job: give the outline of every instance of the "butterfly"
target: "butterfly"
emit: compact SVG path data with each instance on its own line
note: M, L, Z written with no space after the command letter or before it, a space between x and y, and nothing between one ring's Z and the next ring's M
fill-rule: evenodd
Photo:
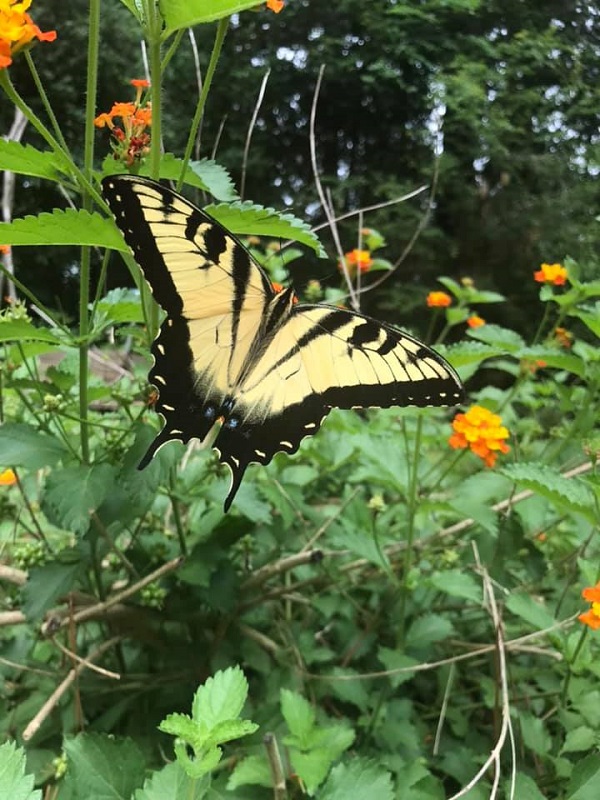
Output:
M264 271L230 232L179 194L152 180L129 175L105 177L102 185L105 198L124 237L166 317L152 346L154 362L148 377L160 394L155 406L165 423L139 464L142 470L162 446L172 440L205 439L217 422L220 426L213 444L221 462L229 466L233 479L223 508L228 511L250 462L267 465L277 452L296 453L303 438L317 432L331 408L456 405L464 399L463 387L455 371L438 353L406 333L356 312L327 305L298 303L292 288L276 292Z

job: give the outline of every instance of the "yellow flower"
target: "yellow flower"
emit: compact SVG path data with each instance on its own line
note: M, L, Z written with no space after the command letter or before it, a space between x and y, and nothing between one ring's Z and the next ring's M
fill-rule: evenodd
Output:
M482 459L487 467L493 467L495 463L499 452L508 453L510 449L504 440L510 436L506 427L502 425L502 421L499 415L494 414L487 409L476 405L464 413L457 414L452 423L454 432L449 439L450 446L455 449L461 449L470 448L472 452Z
M600 582L593 587L588 587L582 590L582 597L592 605L589 610L583 613L578 617L580 621L595 630L600 628Z
M17 483L17 479L16 475L13 470L9 468L0 473L0 486L9 486L13 485Z
M447 307L451 305L452 299L446 292L440 291L432 291L427 295L426 302L428 307Z
M34 39L42 41L54 41L57 35L55 31L43 32L33 22L27 11L33 0L0 0L0 69L8 67L11 63L15 54Z
M560 264L550 264L542 263L538 271L534 272L534 278L537 282L544 283L549 283L555 285L564 285L568 277L567 269Z
M474 315L469 316L467 320L467 325L472 328L477 328L485 325L485 320L476 314L472 314Z

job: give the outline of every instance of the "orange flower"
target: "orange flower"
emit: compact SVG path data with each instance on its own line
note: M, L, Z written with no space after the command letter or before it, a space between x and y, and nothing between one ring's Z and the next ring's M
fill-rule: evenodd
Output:
M32 0L0 0L0 69L8 67L12 62L14 55L34 39L41 41L54 41L57 35L55 31L43 32L35 25L27 12Z
M580 621L595 630L600 628L600 583L598 583L593 587L588 587L582 590L582 597L592 605L589 610L583 613L578 617Z
M284 0L266 0L266 7L270 10L277 14L284 8Z
M8 254L10 251L10 245L0 244L0 254Z
M568 350L572 345L573 335L569 331L563 327L556 327L554 333L555 341L561 346Z
M152 111L150 102L140 107L139 103L143 89L149 84L146 80L136 79L130 82L137 88L136 102L122 102L114 103L109 113L100 113L94 120L95 126L101 128L108 127L114 139L111 143L115 160L124 161L129 168L136 162L147 156L150 151L150 134L145 130L152 126ZM121 117L122 127L115 125L114 117Z
M520 369L522 373L528 373L532 374L536 373L538 369L544 368L547 366L547 362L541 359L530 359L524 358L520 363Z
M555 285L564 285L568 277L567 269L560 264L550 264L542 263L538 271L534 272L534 279L538 282L543 283L547 283Z
M282 292L285 288L281 283L274 281L271 283L273 290L278 294ZM293 300L293 304L297 304L298 303L298 299L294 294Z
M13 470L9 468L0 473L0 486L9 486L13 485L17 483L17 479L16 475Z
M136 88L149 88L150 86L150 82L146 79L131 79L130 84Z
M447 307L451 305L452 299L446 292L440 291L432 291L427 295L426 302L428 307Z
M508 453L510 447L503 441L509 437L508 429L502 425L502 421L499 415L494 414L487 409L476 405L464 413L457 414L452 423L454 432L449 439L450 446L455 449L461 449L470 448L472 452L482 459L487 467L493 467L495 463L499 452Z
M474 314L467 318L467 325L471 328L477 328L485 325L485 320L476 314Z
M373 263L369 250L363 250L355 249L344 254L344 264L351 276L354 276L358 270L362 273L368 272ZM343 268L341 264L337 266L341 272Z

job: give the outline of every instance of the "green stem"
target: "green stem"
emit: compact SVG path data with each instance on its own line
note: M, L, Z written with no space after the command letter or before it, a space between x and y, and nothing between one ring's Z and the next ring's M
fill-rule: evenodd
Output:
M60 127L48 98L40 77L33 60L30 51L25 50L24 55L45 110L48 117L51 123L54 133L63 153L70 156L69 149L65 141Z
M81 451L83 463L89 463L90 458L89 443L88 407L89 347L88 337L90 325L88 313L90 286L91 247L83 246L81 253L79 327L80 342L79 349L79 414L81 418ZM94 126L98 69L100 22L100 0L90 0L89 27L84 144L84 162L83 173L87 182L91 184L93 172L94 142L95 131ZM82 199L83 210L92 211L93 199L84 189Z
M399 646L402 646L404 638L406 621L406 607L408 596L408 587L409 573L412 565L413 549L415 530L415 518L418 502L418 470L423 422L423 418L419 415L415 432L413 453L407 498L408 528L407 527L406 546L403 567L402 581L400 593L398 631L397 641Z
M586 626L581 632L580 637L572 657L569 661L568 666L568 671L566 675L561 693L561 701L563 705L566 703L568 691L572 675L573 675L573 667L588 635L588 630Z
M186 170L191 157L198 130L203 114L206 102L228 27L230 18L226 17L219 21L212 52L200 95L190 130L184 155L181 173L177 185L178 191L181 190L184 180Z

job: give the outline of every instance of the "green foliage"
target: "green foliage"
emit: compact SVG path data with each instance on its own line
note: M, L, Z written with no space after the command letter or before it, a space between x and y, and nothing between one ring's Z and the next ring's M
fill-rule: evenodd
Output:
M30 117L23 143L0 141L1 166L17 175L13 221L0 225L0 242L31 246L12 250L19 290L28 302L7 303L0 317L0 637L1 705L0 796L18 800L201 800L296 800L312 796L328 800L440 800L456 796L486 762L508 724L511 739L467 794L474 800L490 797L498 771L498 800L597 800L600 711L598 634L576 618L600 619L581 594L598 592L600 333L591 158L597 132L597 54L584 4L512 4L466 0L369 4L356 0L320 7L290 2L278 16L243 0L164 1L145 19L149 6L128 0L104 4L97 103L86 115L83 106L86 48L99 32L85 27L90 4L75 0L52 8L60 38L33 51L42 84L21 53L1 76L3 129L9 130L15 102ZM101 177L121 170L178 181L231 231L252 236L248 246L275 282L293 282L302 299L379 307L392 321L411 318L468 382L469 402L499 416L450 446L452 411L410 408L331 413L317 437L306 439L294 459L279 454L267 468L251 466L229 515L221 509L229 478L208 449L171 443L141 472L136 468L158 426L146 380L160 315L97 191ZM122 77L143 73L133 54L145 36L156 110L148 153L128 164L110 153L107 131L97 132L97 164L91 163L92 115L126 98ZM437 112L445 108L436 196L360 214L360 224L339 220L340 253L323 237L330 265L307 261L305 247L322 255L322 245L303 218L319 222L308 149L308 120L320 63L326 63L316 114L315 142L320 180L340 215L430 184ZM562 259L568 275L565 285L542 285L532 279L540 260ZM341 273L336 263L355 248L369 250L370 269ZM439 271L451 306L427 310L423 300ZM198 101L197 72L184 28L195 23L204 96ZM263 70L274 67L250 138L247 131ZM230 38L211 40L231 13ZM304 247L283 248L268 239L292 239ZM479 313L488 319L480 328L465 327Z

